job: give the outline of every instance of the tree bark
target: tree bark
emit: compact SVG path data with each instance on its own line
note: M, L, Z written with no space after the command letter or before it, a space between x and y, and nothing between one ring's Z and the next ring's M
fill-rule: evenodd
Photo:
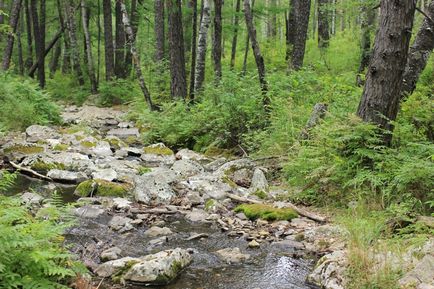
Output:
M190 100L194 100L195 85L195 72L196 68L197 46L197 22L198 18L197 9L197 0L190 0L190 4L193 10L192 21L192 45L191 43L192 50L191 59L190 80L190 87L189 94Z
M361 55L360 64L358 70L357 78L356 83L358 86L362 86L363 82L360 75L369 65L370 60L371 56L371 36L374 26L376 16L376 12L373 8L369 6L363 7L362 16L363 17L361 25L362 30L361 47Z
M286 21L286 56L285 58L288 62L291 58L294 43L295 39L295 32L296 28L295 17L295 10L296 6L295 1L297 0L290 0L290 6L288 14Z
M112 11L111 0L103 0L103 4L104 32L104 41L105 55L104 53L105 61L105 68L106 80L108 81L112 80L115 75L114 70L114 48L113 44Z
M329 7L329 0L318 0L318 6L317 4L318 10L318 47L321 48L327 48L329 45L330 34L329 33L329 15L328 11Z
M31 14L29 10L29 1L25 0L24 4L25 12L26 27L27 41L27 53L26 57L25 64L26 69L29 69L33 64L33 49L32 28L32 23Z
M138 21L139 15L137 5L137 0L132 0L131 3L131 13L130 22L134 39L135 40L137 35L138 27L139 22ZM131 50L127 49L126 48L125 61L126 71L126 75L130 74L132 62L132 55ZM129 36L127 34L127 41Z
M91 92L92 94L96 94L98 89L97 90L97 85L94 65L92 51L91 41L88 24L89 23L88 14L87 8L85 4L85 0L81 0L81 4L83 32L84 32L86 49L87 58L88 72L89 77L91 86Z
M56 43L53 55L49 65L50 73L50 78L54 78L53 77L58 68L60 58L62 49L61 48L61 42L56 42Z
M171 96L174 98L179 97L185 99L187 95L187 85L185 63L184 47L183 30L182 19L181 0L167 0L167 6L169 17L168 26L169 24L169 39L170 61L171 83Z
M230 68L233 69L235 65L236 54L237 46L237 42L239 26L239 15L241 8L241 0L236 0L236 6L234 20L233 27L234 27L232 43L231 56Z
M8 70L10 66L11 59L14 43L15 38L15 34L17 31L18 24L21 7L22 0L14 0L12 4L12 8L9 20L9 25L11 28L12 32L8 33L7 39L7 43L3 54L2 67L3 70Z
M0 0L0 10L2 10L3 12L4 8L4 1L2 0ZM0 24L4 24L4 15L2 14L0 14Z
M155 0L154 5L155 16L154 31L156 39L156 43L155 60L158 62L162 62L165 57L165 17L164 0Z
M371 62L367 74L363 94L358 108L357 115L361 117L365 122L371 122L378 125L382 129L393 131L393 125L389 122L395 120L398 112L403 76L407 58L416 5L414 0L405 0L397 1L381 0L381 7L380 27L376 36ZM390 145L392 137L390 133L384 134L384 144Z
M422 25L416 36L415 40L409 51L407 62L403 78L401 97L403 99L412 94L416 87L416 85L420 75L426 66L430 55L434 47L434 23L429 19L425 17ZM434 19L434 1L431 2L426 9L425 12L431 19Z
M72 57L73 68L80 86L84 86L84 80L81 68L80 61L80 55L78 47L75 18L75 9L73 6L74 3L72 3L68 0L66 2L66 8L67 26L69 31L70 45Z
M133 61L136 72L136 75L139 81L139 84L143 93L146 102L150 110L153 110L153 105L151 100L151 96L144 80L140 65L140 61L135 45L135 37L134 32L131 26L127 11L123 0L119 0L120 7L122 15L122 19L128 39L128 44L131 50L132 59Z
M121 10L120 1L117 0L115 7L115 45L115 69L114 71L117 78L126 78L125 55L125 49L126 41L124 27L122 21L122 14Z
M203 0L202 18L200 26L199 33L197 52L196 69L195 78L195 82L194 86L196 91L200 91L202 89L203 83L205 79L205 65L206 59L207 41L207 37L208 31L210 24L210 19L211 9L209 0Z
M307 35L311 2L310 0L295 0L294 7L295 30L293 50L292 53L292 58L289 67L296 70L300 69L303 65Z
M70 48L69 42L67 34L63 34L64 49L63 50L62 69L62 73L65 74L70 72L71 65ZM67 25L65 22L64 15L63 17L62 7L65 7L64 6L61 1L62 0L57 0L57 4L59 20L61 27L63 31L65 30Z
M259 44L256 37L256 30L253 21L253 16L249 1L250 0L244 0L244 9L245 19L250 40L251 41L252 49L255 59L258 72L259 80L261 88L263 95L263 99L264 107L268 109L269 103L269 99L267 96L268 89L268 85L266 80L266 76L264 60L261 53L260 49Z
M17 41L18 59L18 70L20 75L24 75L24 61L23 54L21 37L23 30L23 21L20 21L23 19L20 15L20 20L18 25L17 34Z
M221 62L222 54L222 10L223 0L214 0L215 11L214 22L214 28L213 49L213 53L214 66L215 78L216 84L220 82L222 75L222 66Z

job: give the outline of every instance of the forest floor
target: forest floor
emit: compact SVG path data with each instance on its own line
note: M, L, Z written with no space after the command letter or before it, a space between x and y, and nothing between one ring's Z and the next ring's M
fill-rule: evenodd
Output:
M175 152L161 143L145 146L140 139L140 129L127 120L124 107L100 108L93 106L74 107L69 105L63 112L64 125L59 127L29 126L24 133L9 133L0 142L11 166L21 169L22 174L14 192L24 192L22 198L36 210L55 191L60 192L65 203L74 202L73 212L78 219L78 224L66 233L66 240L92 273L92 282L95 287L102 281L102 288L126 288L115 283L158 285L169 283L165 288L290 288L316 288L314 284L334 289L345 288L349 232L344 228L329 222L317 209L296 207L278 198L285 189L270 185L267 176L272 175L271 169L249 158L227 158L220 156L210 157L184 148ZM422 289L433 285L434 243L433 239L398 256L390 255L385 260L380 256L374 267L385 263L400 267L404 261L408 272L400 281L403 287L409 285Z

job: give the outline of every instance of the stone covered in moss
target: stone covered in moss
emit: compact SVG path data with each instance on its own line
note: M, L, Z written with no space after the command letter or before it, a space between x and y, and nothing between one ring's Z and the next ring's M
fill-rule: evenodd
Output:
M289 221L298 216L298 215L293 209L289 208L275 208L269 205L263 204L242 204L235 208L235 212L243 212L247 218L251 220L255 220L259 218L270 221L281 220L285 220Z
M31 164L31 169L32 169L39 172L47 172L54 169L65 170L66 168L66 166L64 164L60 163L55 163L57 162L52 163L48 163L41 160L38 160Z
M144 148L143 150L145 154L165 155L174 155L174 153L171 149L167 147L163 144L156 144Z
M55 145L53 148L54 151L66 151L69 147L68 145L60 143L60 144Z
M5 154L10 154L19 153L27 155L34 154L36 154L44 152L44 147L35 145L25 144L16 144L5 148L4 151Z
M128 193L130 186L127 184L117 183L99 179L92 180L88 180L81 183L76 187L75 194L76 194L82 197L86 197L91 195L117 197L125 197Z
M265 199L269 196L268 195L265 191L261 190L257 190L251 194L261 199Z
M96 143L94 142L84 140L80 142L80 145L86 148L92 148L96 146Z

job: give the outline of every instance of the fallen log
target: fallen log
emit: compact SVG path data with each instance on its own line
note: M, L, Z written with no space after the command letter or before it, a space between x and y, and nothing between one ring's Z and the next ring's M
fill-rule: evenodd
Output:
M23 167L11 161L9 161L9 164L14 168L22 172L30 175L40 179L52 182L53 180L51 178L41 174L31 169Z
M326 218L319 216L298 207L291 203L287 202L285 202L286 207L293 209L295 211L300 215L317 222L322 223L326 222L327 220ZM231 193L226 193L227 197L233 200L244 203L261 204L263 204L263 202L243 197L241 197Z

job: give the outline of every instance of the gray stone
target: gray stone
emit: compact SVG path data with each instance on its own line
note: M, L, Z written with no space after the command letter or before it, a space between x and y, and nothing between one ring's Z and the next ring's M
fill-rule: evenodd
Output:
M95 179L100 179L108 181L112 181L116 179L117 179L118 175L117 173L114 169L110 168L106 169L97 169L93 172L92 173L92 178Z
M263 172L261 169L257 168L254 171L252 179L250 188L253 192L256 191L260 190L266 192L268 192L269 188L269 185L264 173Z
M127 217L119 216L113 216L108 225L109 225L109 227L116 231L125 231L133 229L131 223L133 220Z
M97 142L96 146L91 149L92 154L97 155L95 156L102 157L114 155L112 151L109 143L105 141L101 141Z
M44 198L38 194L30 192L25 192L20 198L24 204L28 205L29 206L37 206L41 205Z
M254 165L254 163L249 159L244 158L246 159L240 159L231 161L224 164L217 169L216 173L221 176L227 175L228 173L243 169L244 168L249 169L253 169Z
M215 253L219 258L221 260L229 264L238 264L243 262L249 259L251 255L247 254L243 254L238 247L234 247L236 248L227 248L216 251Z
M231 173L227 176L231 178L230 179L238 185L246 188L250 186L252 178L252 172L250 169L246 168L242 168L238 170L237 170L232 173Z
M112 129L107 132L107 135L112 135L121 138L135 137L139 137L140 135L138 128L115 128L117 129Z
M193 210L192 211L187 213L185 217L188 220L192 222L206 222L208 215L204 210L193 208Z
M80 207L75 209L74 212L75 215L81 218L97 218L103 214L104 212L104 208L103 210L100 206L94 205L85 205L87 206Z
M120 255L122 251L120 248L116 247L112 247L102 252L100 258L103 261L110 261L114 260L119 259Z
M172 233L172 232L169 228L165 227L163 227L153 226L146 231L144 232L144 236L150 238L155 238L155 237L171 235Z
M115 198L111 201L113 201L113 207L114 209L123 210L127 211L127 210L131 209L132 202L124 198Z
M99 277L103 277L105 278L109 277L118 273L123 269L129 264L133 263L137 263L141 261L139 258L125 257L123 258L106 262L102 264L96 268L95 272Z
M136 201L150 205L170 204L171 200L177 195L169 184L173 182L178 178L174 172L167 169L157 168L151 172L134 178L135 187L134 192L134 196Z
M303 250L305 247L303 243L288 239L288 240L277 241L277 242L272 243L272 246L279 249L279 250L284 251Z
M72 183L79 183L84 181L88 178L86 174L82 172L75 172L63 170L53 169L47 173L47 176L51 178L56 181Z
M190 177L201 173L204 172L204 168L198 163L192 160L179 160L175 162L171 168L176 174L182 177Z
M145 166L154 167L163 166L168 167L174 164L175 160L176 160L174 155L163 155L147 153L143 153L140 158L143 162Z
M194 151L187 149L182 149L176 153L176 159L181 160L193 160L199 162L203 162L210 161L208 160L210 159L205 156Z
M434 286L434 256L429 254L423 257L416 265L414 269L407 273L404 277L399 280L399 285L403 288L410 288L415 287L423 283Z
M36 142L40 140L52 139L56 139L60 137L60 134L58 133L52 128L46 126L36 125L30 125L26 130L26 140L29 142Z
M347 260L346 255L344 251L336 251L332 253L324 256L318 261L316 266L312 273L308 276L307 280L311 283L326 289L345 289L345 272Z

